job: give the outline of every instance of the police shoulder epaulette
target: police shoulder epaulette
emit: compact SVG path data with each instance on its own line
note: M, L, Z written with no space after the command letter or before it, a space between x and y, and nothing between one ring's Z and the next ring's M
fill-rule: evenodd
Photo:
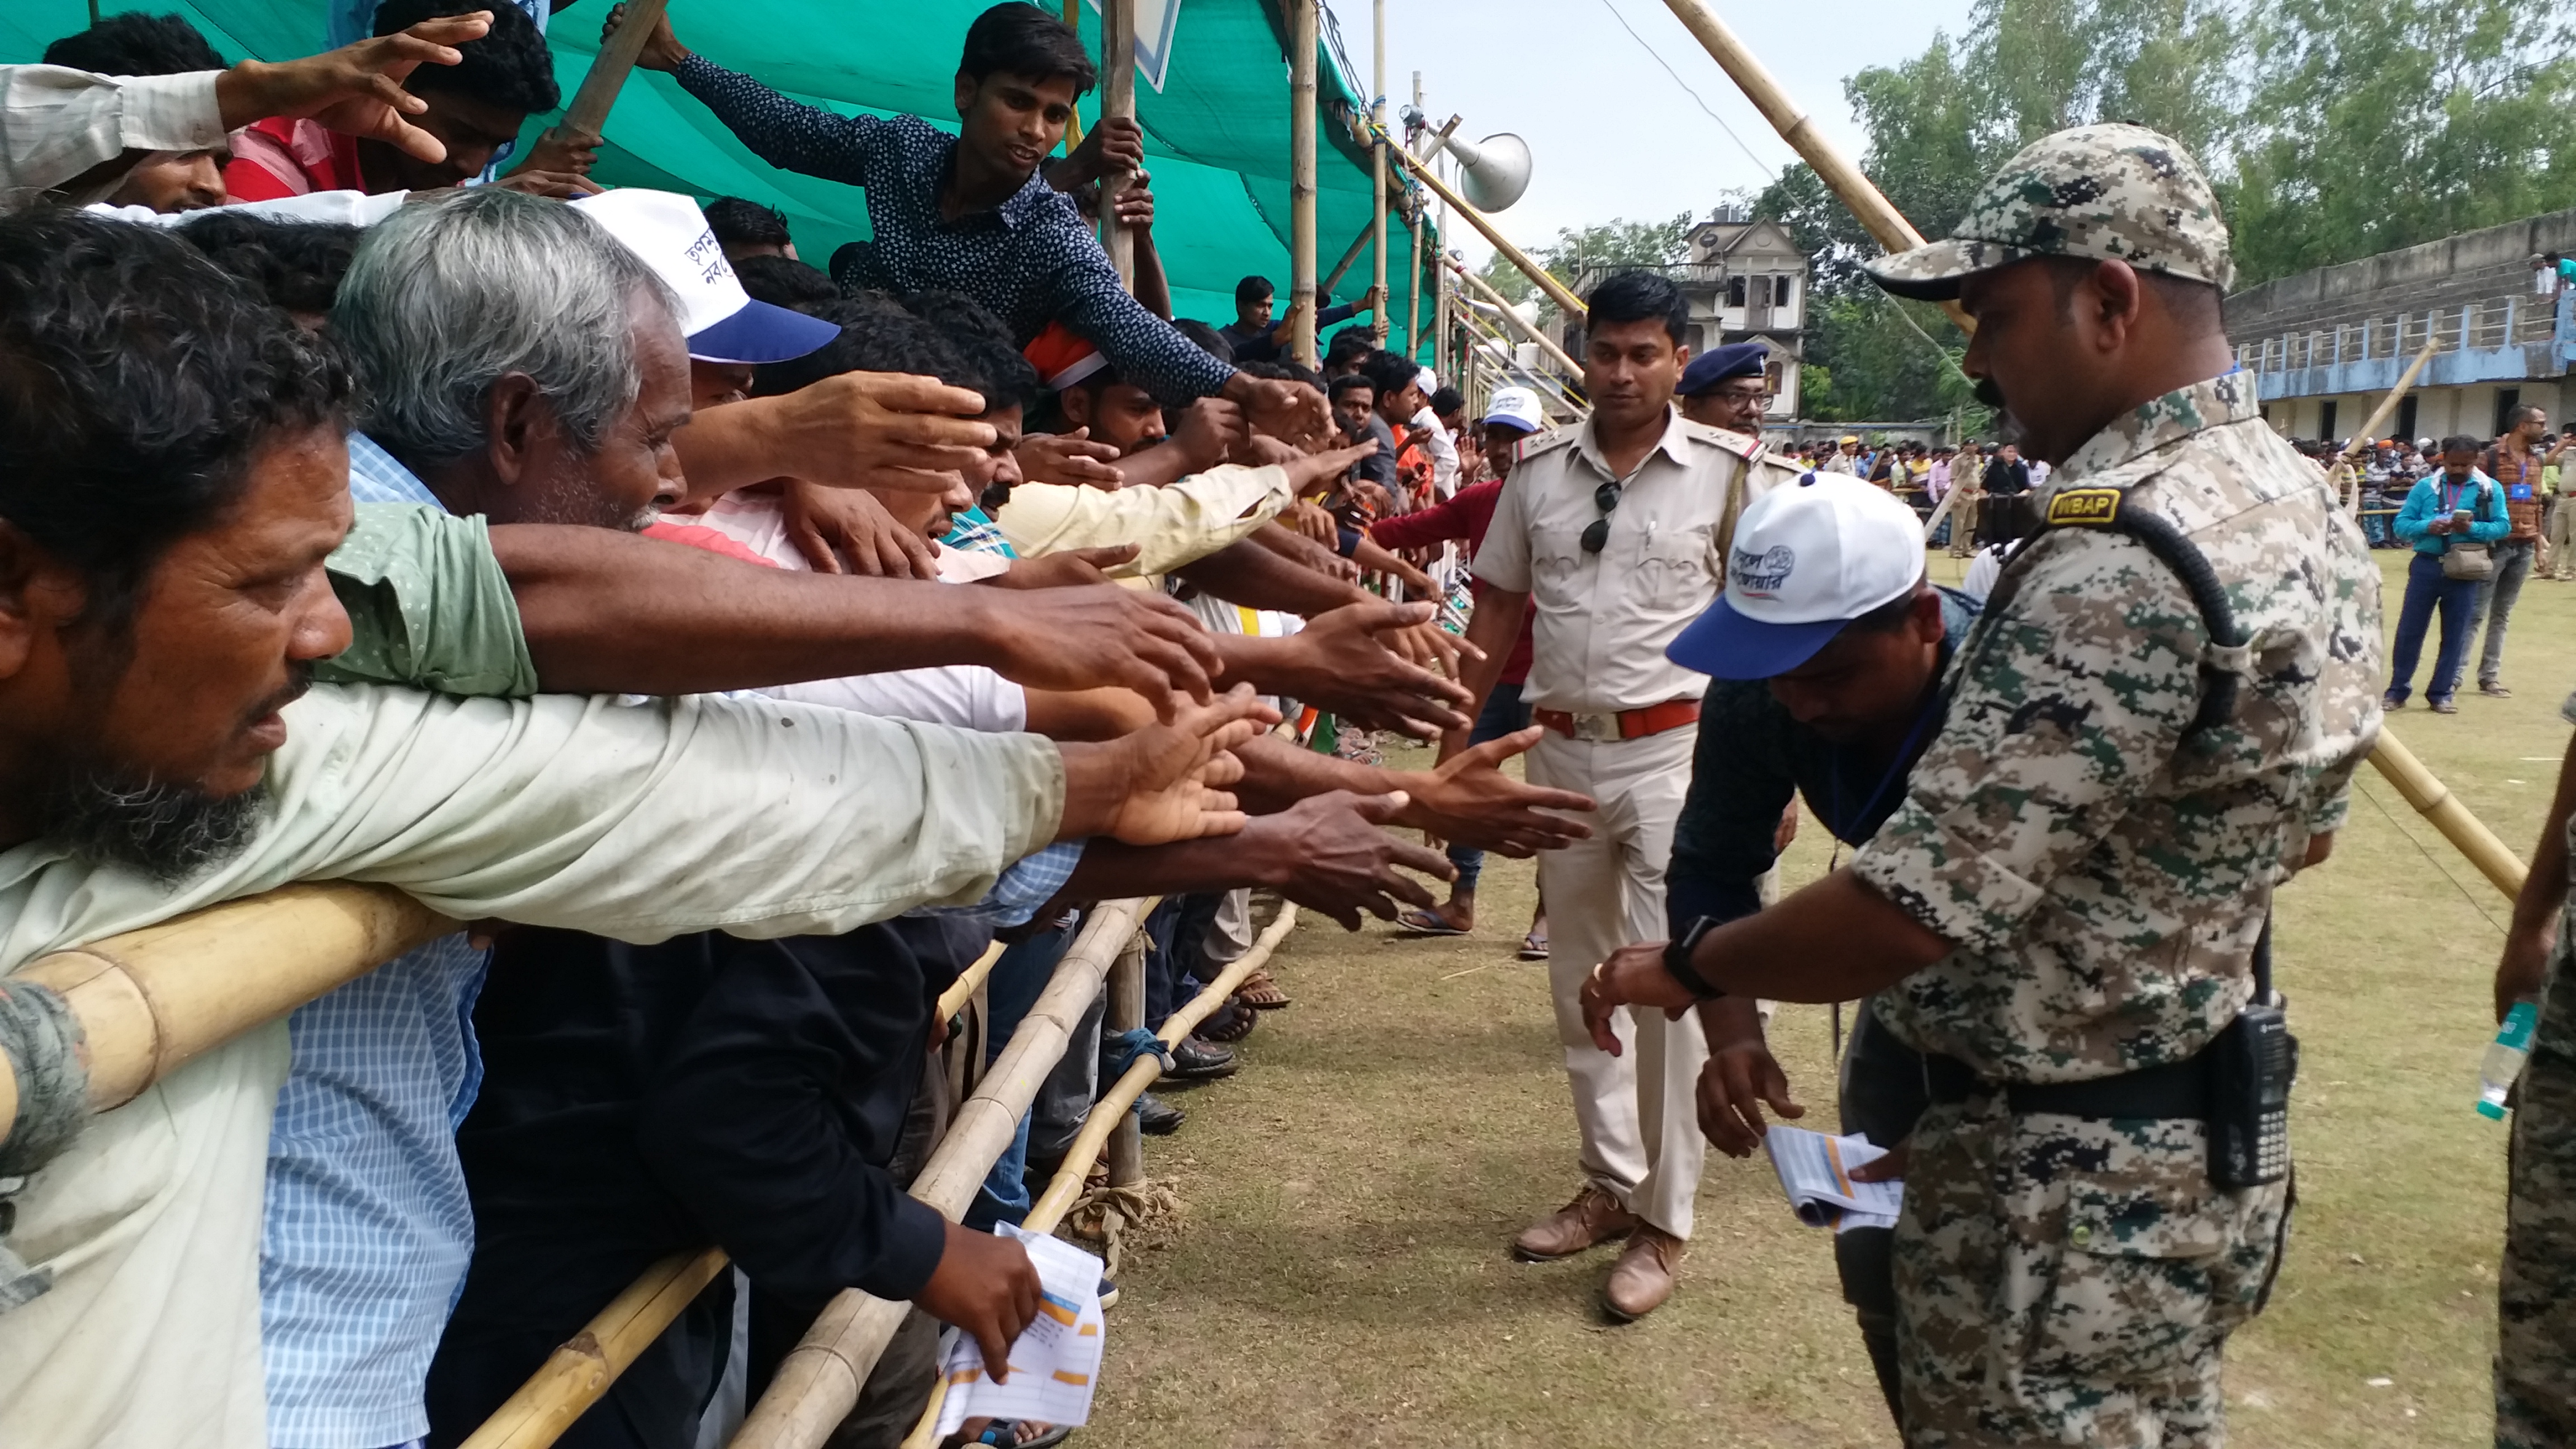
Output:
M1749 462L1760 454L1765 446L1759 438L1711 425L1684 420L1682 424L1685 433L1697 441L1713 445L1741 459Z
M1518 458L1526 460L1575 443L1580 429L1570 427L1557 429L1522 442L1519 446Z

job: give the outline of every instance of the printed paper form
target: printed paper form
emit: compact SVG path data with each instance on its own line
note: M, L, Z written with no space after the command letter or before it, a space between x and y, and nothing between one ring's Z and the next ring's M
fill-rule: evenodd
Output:
M1902 1203L1902 1182L1858 1182L1849 1177L1850 1170L1885 1157L1886 1151L1861 1136L1835 1136L1776 1124L1765 1133L1765 1146L1795 1214L1808 1226L1835 1226L1839 1231L1857 1227L1892 1227Z
M969 1337L958 1333L943 1365L948 1386L936 1432L944 1439L971 1417L1034 1421L1077 1427L1087 1422L1103 1351L1103 1316L1097 1295L1103 1267L1100 1259L1056 1238L1001 1224L995 1232L1015 1237L1025 1246L1041 1278L1042 1292L1038 1315L1011 1348L1006 1382L995 1383L987 1373L978 1345Z

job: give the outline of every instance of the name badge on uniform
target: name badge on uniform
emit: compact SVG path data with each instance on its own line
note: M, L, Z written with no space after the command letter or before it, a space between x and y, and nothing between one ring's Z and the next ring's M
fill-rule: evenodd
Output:
M2061 491L2051 500L2045 521L2048 526L2101 526L2111 524L2118 515L2123 490L2110 488L2079 488Z
M2507 490L2509 499L2519 502L2530 502L2535 496L2535 489L2527 482L2510 485Z

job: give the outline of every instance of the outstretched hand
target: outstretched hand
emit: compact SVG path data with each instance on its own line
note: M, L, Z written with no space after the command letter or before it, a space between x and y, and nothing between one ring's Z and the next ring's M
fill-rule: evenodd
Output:
M1316 615L1288 642L1298 663L1286 694L1334 713L1363 729L1391 728L1418 738L1437 738L1443 729L1464 729L1471 723L1464 711L1471 700L1464 686L1405 657L1397 645L1430 620L1434 607L1428 604L1353 603Z
M1615 1028L1615 1013L1620 1006L1639 1006L1660 1009L1674 1019L1693 1005L1696 998L1663 966L1664 941L1635 942L1618 948L1609 958L1594 967L1579 989L1579 1003L1586 1029L1597 1047L1615 1057L1624 1052Z
M1224 788L1242 778L1243 766L1229 751L1278 721L1278 714L1243 685L1205 704L1178 702L1172 723L1150 725L1101 746L1060 745L1067 768L1065 833L1106 834L1127 844L1145 846L1240 832L1246 819Z
M1766 1105L1783 1120L1804 1117L1806 1109L1791 1097L1785 1073L1768 1047L1756 1002L1728 996L1700 1005L1699 1014L1712 1051L1700 1074L1696 1094L1699 1125L1712 1146L1732 1157L1749 1157L1768 1130L1761 1109Z
M402 83L420 64L457 65L463 59L456 46L482 37L490 29L490 11L477 12L427 20L394 35L378 37L298 60L276 63L246 60L219 74L216 83L217 108L225 129L232 130L269 116L313 119L328 129L360 138L383 141L426 163L446 159L444 141L404 119L425 112L428 103L403 88Z
M935 551L919 530L904 526L872 495L862 490L820 487L801 479L788 479L782 488L781 515L788 536L814 571L937 581L939 574Z
M1282 465L1288 475L1292 496L1302 497L1316 490L1318 486L1339 478L1354 464L1378 452L1378 443L1372 438L1355 445L1302 456Z
M1527 784L1502 772L1501 763L1531 748L1545 732L1536 726L1474 746L1427 772L1409 772L1403 776L1410 803L1393 817L1395 824L1424 830L1428 836L1514 857L1526 857L1539 850L1559 848L1591 835L1589 824L1550 811L1595 811L1595 800L1579 793Z
M1088 486L1111 490L1124 486L1124 476L1115 465L1121 453L1115 446L1090 440L1087 426L1065 434L1026 433L1013 451L1025 482Z
M975 636L993 652L983 661L1007 679L1028 688L1070 692L1104 686L1127 687L1156 704L1158 716L1170 723L1179 719L1178 695L1204 702L1211 700L1211 678L1223 665L1205 627L1189 609L1165 595L1144 593L1110 583L1032 591L978 590L988 608Z
M976 392L924 376L859 371L834 374L786 395L749 404L763 407L778 437L781 470L812 483L838 488L882 488L910 492L944 492L954 484L954 474L980 467L999 436L992 425L978 420L986 401Z
M645 40L635 62L639 68L666 72L673 71L693 56L693 52L678 42L666 13L657 16L652 31ZM611 9L604 21L601 37L603 47L624 22L629 7L622 2Z

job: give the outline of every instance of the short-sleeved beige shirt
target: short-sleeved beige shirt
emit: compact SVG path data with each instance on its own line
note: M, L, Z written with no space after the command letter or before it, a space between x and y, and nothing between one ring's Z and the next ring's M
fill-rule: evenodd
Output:
M1586 553L1578 540L1602 514L1595 493L1614 477L1595 442L1592 422L1533 443L1509 475L1472 569L1496 588L1532 595L1534 659L1524 700L1533 706L1576 713L1612 713L1703 695L1708 679L1665 658L1665 649L1684 627L1713 603L1723 583L1720 532L1761 444L1750 438L1671 416L1661 440L1624 484L1602 552Z

